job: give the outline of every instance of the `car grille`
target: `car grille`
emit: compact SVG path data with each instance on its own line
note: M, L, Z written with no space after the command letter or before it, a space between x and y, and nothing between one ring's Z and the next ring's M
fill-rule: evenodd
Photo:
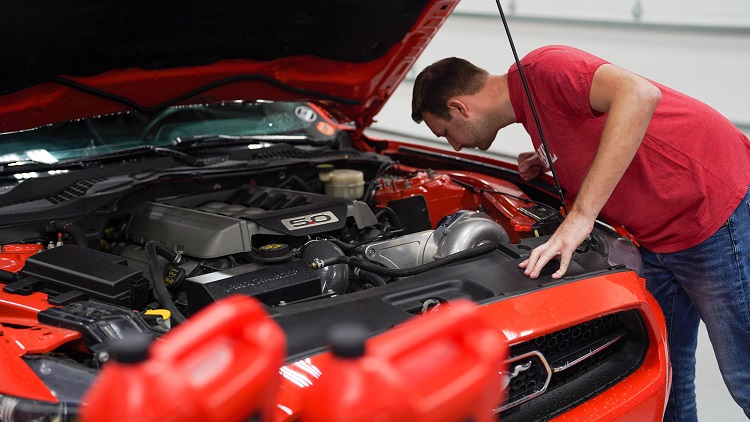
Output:
M505 422L546 420L559 415L610 387L634 372L642 363L648 348L648 337L644 321L638 311L630 310L600 317L511 347L507 382L508 396L505 404L496 410L501 421Z

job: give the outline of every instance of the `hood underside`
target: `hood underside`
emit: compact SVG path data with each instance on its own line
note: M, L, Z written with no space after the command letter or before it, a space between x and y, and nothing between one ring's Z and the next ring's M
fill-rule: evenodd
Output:
M6 5L0 24L5 52L0 78L0 132L16 131L87 116L130 110L149 111L177 104L191 104L230 100L310 100L328 104L330 109L364 129L406 74L431 38L459 0L392 0L274 1L193 0L152 2L84 1L65 0L56 2L12 2Z

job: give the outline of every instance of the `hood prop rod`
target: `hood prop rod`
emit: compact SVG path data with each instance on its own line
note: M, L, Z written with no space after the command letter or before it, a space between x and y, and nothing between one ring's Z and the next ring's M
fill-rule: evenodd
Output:
M546 140L543 133L538 114L537 114L525 76L522 68L520 62L511 34L506 18L499 0L496 1L507 36L524 88L537 129L539 133L548 164L554 180L557 191L565 216L568 214L568 210L563 192L559 182L547 144Z

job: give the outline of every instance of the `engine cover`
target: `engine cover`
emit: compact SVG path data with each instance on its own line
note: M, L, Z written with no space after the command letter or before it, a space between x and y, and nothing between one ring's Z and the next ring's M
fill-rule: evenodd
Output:
M255 297L267 305L275 306L285 301L289 302L321 294L321 281L316 272L306 263L300 260L273 265L251 264L206 274L186 279L186 292L191 314L222 298L239 293Z
M205 259L252 251L252 237L261 234L295 236L305 236L341 229L348 218L353 218L360 229L377 223L376 217L367 205L360 201L279 189L248 186L234 190L211 195L195 195L160 201L146 202L133 213L127 229L127 237L134 242L143 244L154 239L172 250L181 250L185 255Z

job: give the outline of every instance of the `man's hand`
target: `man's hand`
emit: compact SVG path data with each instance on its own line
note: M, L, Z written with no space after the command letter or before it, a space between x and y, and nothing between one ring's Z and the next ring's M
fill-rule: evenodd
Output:
M544 167L538 155L534 152L524 152L518 155L518 168L519 174L523 180L528 181L538 177L543 171Z
M539 246L532 251L528 259L519 264L519 267L525 269L524 274L532 278L537 278L545 265L551 260L556 257L560 257L560 267L551 277L557 279L563 277L569 266L572 256L576 249L589 235L593 229L594 221L577 215L571 212L547 242Z

